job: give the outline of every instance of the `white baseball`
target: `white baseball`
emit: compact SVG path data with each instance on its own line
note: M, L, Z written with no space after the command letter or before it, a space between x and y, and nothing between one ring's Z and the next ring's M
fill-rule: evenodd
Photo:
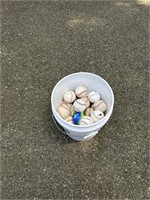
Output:
M91 117L89 116L85 116L82 118L81 119L79 123L79 125L89 125L93 123L94 123Z
M96 110L92 112L91 117L92 118L94 122L96 122L103 118L104 117L104 113L103 112L99 110Z
M65 119L65 121L71 124L74 124L72 118L72 116L69 116L69 117Z
M92 108L95 110L99 110L103 112L105 112L107 108L107 107L106 103L102 100L100 100L96 102L92 105Z
M70 109L65 106L61 105L62 106L59 106L57 110L59 115L64 119L65 119L71 115L71 113Z
M81 99L77 99L73 104L73 107L75 111L79 112L83 112L86 108L86 102Z
M86 97L82 97L81 99L86 102L86 107L87 109L90 105L90 102L88 98L85 96Z
M72 117L75 111L73 105L71 107L71 115Z
M76 98L76 96L74 92L70 90L70 91L65 92L63 97L64 101L69 102L67 103L72 103Z
M93 111L94 110L90 107L85 110L85 114L86 116L90 116Z
M68 102L63 101L61 105L66 108L71 109L72 105L71 103L66 103Z
M91 91L88 96L89 101L92 103L94 103L98 101L99 99L100 101L100 94L96 91Z
M87 88L83 86L80 86L76 88L75 91L76 96L80 98L87 96L88 92L87 93Z

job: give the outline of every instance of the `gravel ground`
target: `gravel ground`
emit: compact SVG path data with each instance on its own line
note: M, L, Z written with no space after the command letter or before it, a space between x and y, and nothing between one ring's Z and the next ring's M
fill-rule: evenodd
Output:
M148 192L150 188L148 184L148 151L149 147L148 140L148 103L149 83L148 68L149 64L148 57L149 51L148 42L149 32L148 28L149 18L149 8L145 5L140 5L135 2L130 3L93 1L59 1L2 1L2 29L1 33L2 45L2 77L1 86L2 108L2 119L1 176L2 186L1 199L116 199L123 200L132 199L148 199ZM111 85L115 96L115 105L113 114L108 123L94 138L86 142L76 142L71 139L56 129L51 116L50 96L53 88L60 79L69 74L80 71L91 72L101 76Z

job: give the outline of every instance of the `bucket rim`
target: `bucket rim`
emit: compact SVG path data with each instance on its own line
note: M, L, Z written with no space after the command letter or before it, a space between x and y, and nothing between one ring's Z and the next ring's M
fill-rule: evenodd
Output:
M102 122L109 116L110 112L111 114L114 106L114 94L112 89L108 82L106 80L100 76L96 74L89 72L75 72L77 73L73 73L66 76L59 80L54 87L51 94L51 100L52 112L55 112L55 116L56 114L58 118L64 122L62 123L64 123L68 126L76 128L78 127L79 128L83 128L87 127L85 128L92 127L94 125L96 125L100 123L98 122ZM85 74L94 76L101 79L108 87L110 89L112 98L112 103L110 108L108 112L104 117L105 118L103 118L96 122L92 124L88 125L84 126L86 125L81 125L71 124L67 122L61 117L58 114L53 104L53 100L54 92L57 87L60 83L61 82L65 79L71 76L76 75L78 74Z

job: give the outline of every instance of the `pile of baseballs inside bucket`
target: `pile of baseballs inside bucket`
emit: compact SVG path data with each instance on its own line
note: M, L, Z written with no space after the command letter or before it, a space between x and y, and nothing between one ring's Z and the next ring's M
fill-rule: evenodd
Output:
M63 95L63 99L62 104L58 107L57 111L60 116L61 117L67 122L71 124L80 125L89 125L97 122L102 119L105 115L105 110L106 112L107 107L106 103L101 99L101 97L100 93L96 91L92 91L88 92L88 89L84 86L78 86L74 91L70 90L65 92Z

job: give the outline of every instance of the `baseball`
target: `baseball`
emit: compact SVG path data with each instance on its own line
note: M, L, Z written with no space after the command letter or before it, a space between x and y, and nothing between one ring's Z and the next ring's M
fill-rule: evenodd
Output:
M76 98L76 96L74 92L70 90L70 91L65 92L63 97L64 101L66 101L68 103L72 103Z
M72 117L75 111L73 105L71 107L71 115Z
M57 110L59 115L64 119L65 119L71 115L71 113L70 109L65 107L62 105L60 106L59 106Z
M80 120L79 125L89 125L93 123L93 122L92 118L88 116L85 116Z
M78 99L73 103L73 107L75 111L79 112L83 112L86 108L86 103L87 102L83 101L83 99Z
M80 98L87 96L87 88L83 86L80 86L76 88L75 91L76 96Z
M66 108L71 109L72 105L73 104L68 103L64 101L63 101L61 105L62 106Z
M82 97L81 99L86 102L86 107L87 109L90 105L90 102L88 98L86 97Z
M91 116L91 114L93 111L94 110L90 107L86 109L85 112L86 117L87 116Z
M92 105L92 108L95 110L99 110L103 112L105 112L107 108L107 107L106 103L102 100L100 100L96 102Z
M70 116L66 118L65 121L71 124L73 124L72 116Z
M103 118L104 117L104 113L103 112L99 110L96 110L92 112L91 117L92 118L94 122L96 122Z
M94 103L100 100L100 94L99 93L95 91L91 91L88 96L89 101L92 103Z

